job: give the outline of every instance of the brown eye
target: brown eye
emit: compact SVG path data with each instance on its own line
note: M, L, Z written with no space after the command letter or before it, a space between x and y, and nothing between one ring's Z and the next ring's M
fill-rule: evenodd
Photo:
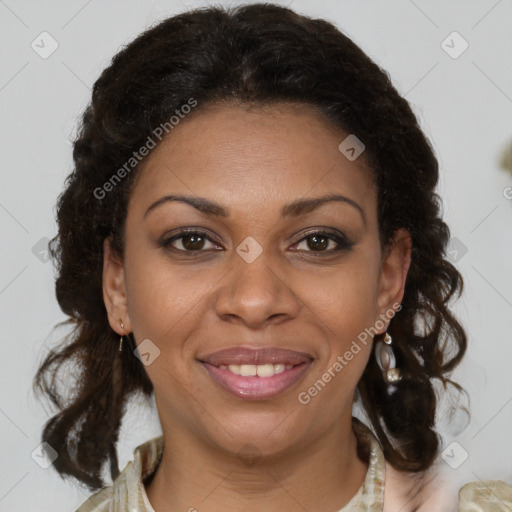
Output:
M319 235L312 235L307 237L307 244L308 248L312 250L317 251L317 250L322 251L328 247L331 239L325 236Z
M183 247L188 250L199 250L203 248L206 240L206 238L199 234L190 234L181 237Z
M219 246L211 240L205 233L198 231L183 231L172 237L164 240L159 244L163 247L180 252L205 252L208 250L214 249ZM209 248L207 244L212 244Z
M333 233L321 231L318 231L310 233L296 244L297 248L294 250L317 253L331 253L340 251L345 249L349 249L353 244L341 236ZM299 247L305 243L306 248L301 248Z

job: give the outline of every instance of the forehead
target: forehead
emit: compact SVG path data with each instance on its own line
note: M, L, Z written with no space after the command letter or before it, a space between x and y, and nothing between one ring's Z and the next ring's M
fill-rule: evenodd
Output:
M375 200L376 192L371 171L362 157L351 161L339 150L339 146L349 135L328 121L311 106L302 104L242 105L223 103L201 108L181 120L144 161L134 187L135 200L146 203L156 200L162 195L178 191L184 193L211 197L230 208L249 207L278 201L286 203L301 197L316 196L327 193L341 193L370 208Z

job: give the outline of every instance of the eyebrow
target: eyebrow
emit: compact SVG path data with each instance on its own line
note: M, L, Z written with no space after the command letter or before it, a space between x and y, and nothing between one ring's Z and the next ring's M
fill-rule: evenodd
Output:
M329 202L340 202L348 204L358 210L363 220L364 225L366 226L366 218L365 213L359 204L353 200L340 194L330 194L310 199L300 199L283 206L281 213L281 217L296 217L310 212ZM220 217L229 217L229 210L221 205L205 198L193 196L177 195L167 195L162 197L149 206L144 215L144 219L149 212L162 205L168 202L182 202L188 204L204 214Z

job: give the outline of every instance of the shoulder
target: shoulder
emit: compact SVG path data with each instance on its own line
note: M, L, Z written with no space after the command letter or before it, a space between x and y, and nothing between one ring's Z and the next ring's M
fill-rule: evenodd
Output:
M457 488L455 483L438 471L436 466L427 471L420 473L409 473L398 471L386 462L385 506L382 512L394 512L398 510L405 512L454 512L458 512Z
M500 480L488 480L484 481L478 481L470 482L461 487L458 492L459 500L459 512L483 512L495 509L490 507L496 507L496 510L512 510L512 486Z
M386 461L385 498L383 512L395 512L399 510L403 512L488 512L493 505L498 510L512 510L512 486L500 480L490 480L469 482L459 488L460 484L449 471L444 470L439 463L434 464L431 469L423 473L413 474L398 471Z
M141 444L135 449L133 461L129 461L123 470L111 485L100 490L88 498L75 512L115 512L127 510L139 512L153 511L145 493L144 480L156 470L163 452L163 435Z
M140 473L134 463L131 460L111 485L100 490L88 498L75 512L118 512L126 510L140 511L145 509L139 507L140 503ZM129 506L128 510L125 506Z
M113 486L109 486L97 492L88 498L75 512L110 512L110 506L113 501Z

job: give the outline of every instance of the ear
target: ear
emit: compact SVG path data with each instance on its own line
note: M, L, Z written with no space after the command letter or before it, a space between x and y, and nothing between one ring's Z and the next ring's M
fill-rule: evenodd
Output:
M384 314L388 319L392 318L389 311L396 311L403 298L406 280L411 261L411 256L412 244L409 232L405 228L400 228L395 233L390 247L382 264L379 282L379 288L377 300L378 313L381 319Z
M114 331L121 335L131 332L131 328L127 305L127 300L123 262L121 258L112 248L110 238L105 238L103 245L103 271L102 282L103 298L107 312L110 325Z

